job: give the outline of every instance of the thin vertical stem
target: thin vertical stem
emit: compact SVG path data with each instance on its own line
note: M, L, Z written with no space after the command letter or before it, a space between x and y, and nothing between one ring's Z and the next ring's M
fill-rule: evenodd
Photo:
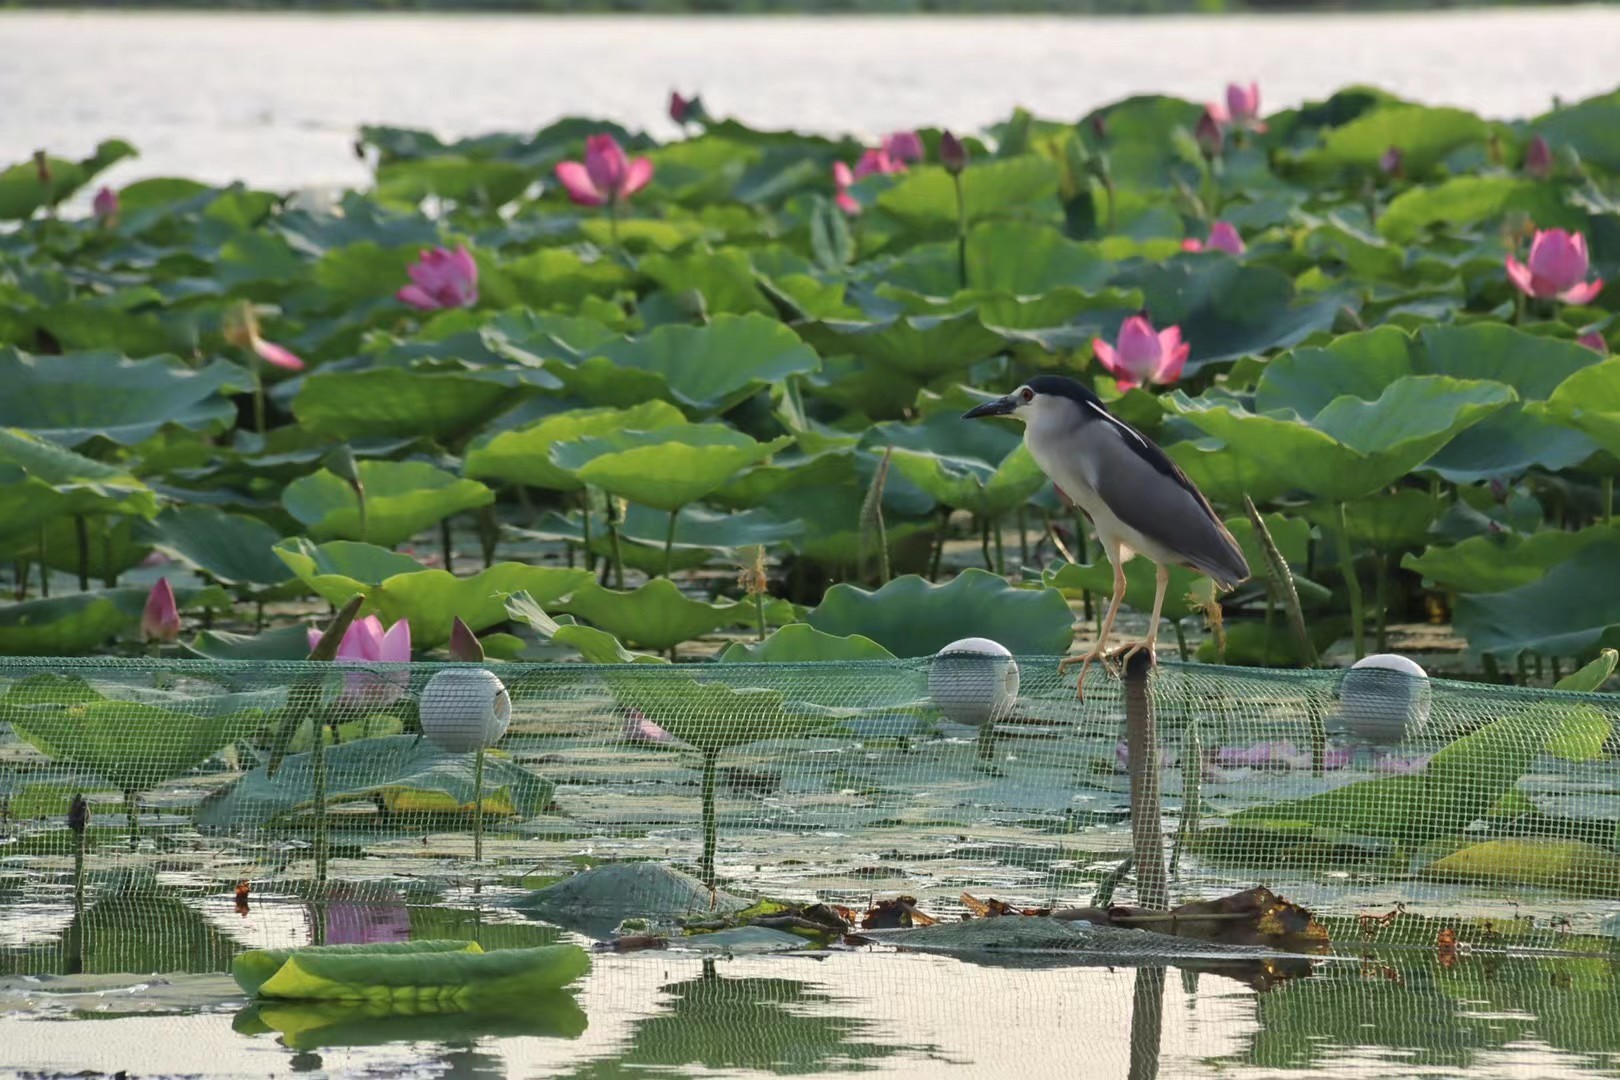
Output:
M1341 569L1349 601L1355 659L1360 660L1366 655L1365 648L1363 598L1349 536L1346 504L1341 502L1337 505L1336 537Z
M311 718L312 743L313 801L315 814L314 835L315 884L324 884L327 878L328 844L326 812L326 765L324 753L324 742L325 734L321 716L317 714Z
M592 573L595 569L595 557L592 547L592 513L589 494L589 487L581 488L581 498L583 510L582 529L585 568Z
M604 492L607 508L607 517L612 555L612 566L615 588L624 590L624 573L616 497L610 492Z
M50 595L48 556L46 530L42 525L39 531L39 579L41 596L48 599Z
M699 867L699 879L712 890L715 886L715 866L717 842L717 828L715 797L718 750L705 750L703 755L701 789L702 807L703 849Z
M1183 797L1176 834L1172 847L1169 870L1172 877L1177 874L1181 852L1189 838L1197 836L1201 811L1201 789L1203 758L1201 734L1197 717L1189 716L1182 746L1181 765Z
M616 197L610 199L608 203L608 210L610 226L611 245L622 255L623 251L619 235L618 208L618 201Z
M1187 662L1190 658L1189 648L1181 619L1172 619L1172 624L1176 635L1179 658L1182 662Z
M450 519L446 517L440 521L440 536L443 564L445 570L453 573L453 545Z
M75 515L75 529L77 544L79 590L84 591L89 591L89 571L90 545L87 520L83 514Z
M1605 475L1602 482L1603 502L1603 517L1605 525L1612 525L1614 513L1614 477Z
M1003 545L1002 522L1001 518L995 518L990 525L993 534L995 551L995 567L996 573L1005 576L1006 572L1005 557Z
M766 629L766 619L764 595L764 591L754 593L756 611L758 640L763 642L767 636Z
M123 792L128 830L128 839L130 850L133 851L137 848L139 827L138 818L138 793L132 789L125 789Z
M1028 542L1028 525L1026 507L1021 503L1016 512L1016 523L1019 535L1020 569L1030 564L1030 550Z
M948 530L949 520L949 513L948 509L941 509L934 542L929 574L929 581L937 581L940 574L943 550Z
M957 251L960 289L968 289L967 238L967 219L962 175L958 173L953 176L957 209Z
M986 569L991 572L995 572L995 565L992 559L990 547L990 526L988 518L981 516L979 520L981 537L981 550Z
M677 524L677 511L671 510L668 515L668 521L664 548L663 577L670 578L672 570L672 554Z
M483 798L483 781L485 761L485 748L480 745L475 754L474 789L475 803L474 836L475 847L474 856L475 862L481 863L483 859L484 811Z
M251 375L253 383L255 431L262 439L266 431L266 405L261 366L255 355L250 361Z
M1375 648L1379 653L1387 650L1387 610L1389 603L1389 584L1386 560L1382 552L1375 552Z

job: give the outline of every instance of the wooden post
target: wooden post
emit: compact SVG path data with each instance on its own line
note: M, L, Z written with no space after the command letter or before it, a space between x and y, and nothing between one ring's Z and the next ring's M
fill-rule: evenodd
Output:
M1146 908L1164 909L1169 907L1167 876L1163 846L1159 752L1149 680L1155 662L1152 650L1142 649L1130 656L1122 673L1127 726L1133 859L1137 884L1137 905Z

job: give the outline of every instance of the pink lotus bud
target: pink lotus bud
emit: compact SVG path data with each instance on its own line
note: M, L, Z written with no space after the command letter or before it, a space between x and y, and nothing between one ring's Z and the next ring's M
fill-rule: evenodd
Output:
M613 135L603 133L588 137L584 162L566 161L556 165L555 174L573 202L581 205L596 206L623 201L650 183L654 170L652 162L646 156L629 161Z
M924 146L920 137L913 131L900 131L889 134L882 141L881 148L884 153L896 167L896 171L903 171L907 162L921 162L925 156Z
M1507 480L1501 477L1491 477L1487 484L1488 490L1493 500L1499 504L1504 503L1512 490Z
M1260 118L1260 94L1257 82L1252 82L1246 87L1235 82L1227 85L1224 111L1218 105L1212 106L1212 111L1217 111L1216 119L1224 122L1235 128L1261 132L1266 131L1266 126Z
M684 125L687 121L691 102L678 92L671 90L668 108L669 117L677 124Z
M454 616L448 650L453 659L471 663L482 663L485 659L485 653L482 644L471 629L460 616Z
M1606 340L1601 332L1594 330L1577 338L1578 343L1602 355L1607 355L1609 351Z
M906 171L904 163L891 158L886 151L879 149L868 149L862 154L853 171L854 179L859 180L870 175L889 175Z
M845 162L835 162L832 169L836 190L836 203L847 215L855 215L860 213L862 209L860 202L850 193L849 189L855 181L854 173Z
M965 169L969 156L967 149L963 143L948 130L941 134L940 149L940 160L946 171L952 175L960 175Z
M1553 160L1550 146L1544 136L1536 134L1527 147L1524 158L1523 167L1526 174L1537 179L1548 179L1553 173Z
M478 299L477 281L478 271L476 263L466 247L461 245L454 251L441 247L422 252L417 261L409 266L407 272L413 282L397 291L396 298L423 311L474 306Z
M377 616L372 615L350 623L339 646L335 659L337 663L408 663L411 658L411 640L409 623L402 619L385 631ZM342 702L349 707L381 707L399 699L408 684L408 673L356 673L346 676ZM309 628L307 637L311 650L320 640L322 632Z
M1540 298L1557 298L1567 303L1580 305L1590 303L1602 290L1602 280L1585 281L1589 266L1589 258L1584 235L1556 228L1535 233L1527 262L1521 263L1512 254L1505 259L1506 271L1511 281L1525 294Z
M1404 176L1404 152L1398 147L1392 146L1379 158L1378 167L1383 174L1391 177L1398 178Z
M1216 221L1212 225L1208 243L1208 248L1222 251L1234 256L1242 256L1246 249L1243 239L1236 228L1228 222Z
M1222 149L1224 137L1220 121L1213 106L1206 109L1195 127L1194 136L1200 150L1206 159L1212 159L1219 155Z
M1094 354L1105 369L1111 373L1122 391L1150 382L1159 385L1170 385L1178 381L1184 368L1190 346L1182 341L1179 326L1173 326L1156 333L1145 314L1125 319L1115 346L1099 338L1092 339Z
M140 625L142 639L146 641L171 642L178 638L181 625L174 592L166 577L159 579L150 592L144 607Z
M1109 130L1106 117L1100 113L1092 116L1090 124L1094 137L1100 142L1107 142Z
M96 219L104 223L111 223L116 220L119 210L119 196L110 187L104 186L97 191L92 201L92 211Z

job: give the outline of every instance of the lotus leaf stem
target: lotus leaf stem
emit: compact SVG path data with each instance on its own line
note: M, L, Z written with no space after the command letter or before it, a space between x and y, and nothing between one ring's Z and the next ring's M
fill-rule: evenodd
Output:
M965 290L968 286L967 240L968 236L963 179L959 172L953 175L957 212L957 250L960 287Z
M1387 610L1389 602L1389 584L1386 560L1380 551L1375 560L1375 649L1381 653L1387 651Z
M475 804L474 827L474 861L481 863L483 859L484 811L483 800L483 781L485 761L485 749L481 744L475 753L474 774L474 796Z
M582 540L585 569L589 572L595 573L595 557L592 548L592 513L588 488L581 488L581 498L583 510L582 519Z
M1169 873L1173 877L1177 874L1181 852L1188 839L1197 835L1201 810L1201 787L1203 763L1203 750L1199 722L1196 716L1190 716L1183 736L1180 760L1182 779L1183 799L1169 864Z
M314 837L315 882L322 885L327 877L328 847L326 812L326 764L324 754L324 727L320 717L316 715L311 726L313 736L312 745L313 798L315 814Z
M1605 476L1602 484L1603 500L1603 510L1604 524L1613 525L1614 503L1614 478L1610 476Z
M1337 507L1336 529L1341 571L1343 576L1349 602L1352 634L1355 659L1360 660L1366 655L1365 645L1363 598L1355 564L1354 554L1350 541L1346 503L1340 502Z
M1030 550L1028 542L1028 525L1026 507L1021 503L1016 512L1016 523L1019 537L1020 559L1020 569L1030 564Z
M1179 659L1183 662L1187 662L1190 658L1189 648L1181 619L1172 619L1172 625L1176 635Z
M87 520L84 515L80 514L74 517L77 544L79 588L81 592L89 591L89 569L90 545Z
M444 570L453 573L453 541L450 520L447 516L440 521L440 537Z
M39 531L39 569L40 589L42 598L49 598L50 594L48 555L46 533L42 525ZM26 579L26 573L22 577Z
M990 546L990 523L987 516L981 515L979 519L982 559L983 558L986 570L991 572L995 572L995 564L992 558Z
M994 518L991 524L995 549L996 572L1004 576L1006 572L1005 557L1003 545L1002 522L1001 518Z
M123 793L128 831L129 849L133 852L137 848L139 827L138 818L138 793L132 789L125 789Z
M609 533L612 556L612 569L615 588L624 590L624 578L622 552L616 500L611 492L604 492L607 510L606 517Z
M663 569L662 573L665 578L671 577L672 569L672 556L678 517L678 510L671 510L668 514L668 521L664 549Z

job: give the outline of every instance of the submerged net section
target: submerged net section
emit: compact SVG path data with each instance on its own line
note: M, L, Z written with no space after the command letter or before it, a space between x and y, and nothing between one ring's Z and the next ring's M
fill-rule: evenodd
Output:
M953 920L972 898L1035 908L1139 902L1135 875L1121 870L1133 850L1126 693L1115 676L1093 668L1083 702L1049 657L1019 657L1013 666L990 659L798 664L468 666L0 659L0 970L56 969L70 951L90 970L216 970L235 948L314 937L331 942L484 934L532 944L550 932L538 892L583 867L633 860L640 868L612 885L621 904L651 919L746 908L760 897L864 907L877 898L911 896L919 910ZM1172 905L1264 885L1333 924L1335 940L1364 938L1386 924L1367 919L1399 910L1425 927L1413 940L1433 948L1436 927L1467 918L1510 941L1613 932L1620 907L1620 702L1616 698L1415 679L1392 671L1286 672L1164 664L1148 682L1161 794L1159 839ZM136 928L156 928L172 955L113 956ZM583 930L609 935L617 917Z

